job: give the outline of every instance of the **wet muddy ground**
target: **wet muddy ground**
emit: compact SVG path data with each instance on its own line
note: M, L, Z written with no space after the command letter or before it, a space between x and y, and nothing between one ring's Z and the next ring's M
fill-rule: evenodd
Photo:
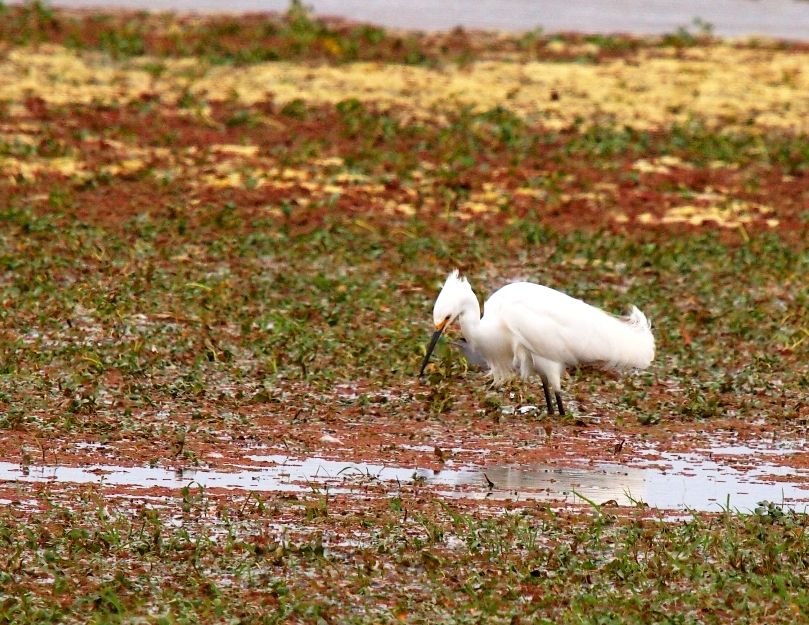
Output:
M643 431L610 427L605 421L578 416L580 424L553 429L548 419L538 419L536 406L524 406L496 428L500 433L480 431L464 435L447 424L423 433L396 432L377 426L374 437L369 435L365 423L331 425L305 435L301 426L275 444L227 440L201 447L189 436L171 459L152 447L138 449L131 441L51 444L39 441L37 446L9 436L10 447L17 446L22 456L10 451L0 469L2 480L51 484L96 484L113 493L121 489L135 493L144 488L180 489L191 484L210 489L231 489L269 493L320 490L349 495L353 492L369 495L364 488L370 483L379 483L378 496L391 497L402 484L419 485L424 493L457 499L486 499L525 502L541 500L559 504L584 501L579 494L596 503L629 506L644 504L660 510L688 510L716 512L726 507L751 512L760 501L772 501L803 512L809 498L809 456L804 438L772 436L763 427L741 432L734 430L669 431L657 440ZM193 453L194 462L185 461L186 453Z
M648 614L683 613L688 623L742 618L791 623L807 615L809 362L809 183L807 50L796 43L723 41L687 33L651 38L396 33L317 20L298 9L280 19L64 14L35 5L8 11L0 32L0 387L0 615L22 622L143 619L149 622L279 622L433 622L451 618L592 622L602 612L617 622L648 622ZM563 385L569 417L546 416L538 384L514 381L499 389L447 342L440 345L424 379L415 378L430 332L431 304L448 270L462 269L481 299L506 282L527 279L547 284L618 314L637 304L652 320L658 355L649 370L615 375L588 369L567 371Z
M277 450L255 449L237 464L224 464L218 453L209 454L203 466L191 468L154 466L127 466L91 463L84 457L77 466L0 463L0 480L13 483L44 483L56 488L64 484L94 484L113 494L128 492L136 497L144 489L178 490L190 486L213 490L268 493L306 493L319 490L329 494L392 497L402 485L418 485L424 495L453 499L523 502L546 501L556 504L580 504L587 502L609 506L649 506L657 510L718 512L727 508L750 513L763 501L775 502L787 509L805 512L809 503L809 471L805 466L804 441L797 441L798 448L723 446L682 453L647 449L637 454L629 462L562 459L554 456L549 464L494 464L487 462L486 449L474 449L468 454L458 449L418 446L413 450L427 453L428 462L401 467L393 461L382 463L331 460L320 457L299 458L270 453ZM468 455L479 456L478 463L459 460ZM437 467L432 455L446 457Z

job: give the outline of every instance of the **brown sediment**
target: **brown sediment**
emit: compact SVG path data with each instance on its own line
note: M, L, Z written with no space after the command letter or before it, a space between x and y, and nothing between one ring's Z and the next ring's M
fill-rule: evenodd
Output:
M138 103L116 108L75 106L55 107L29 99L25 113L7 116L1 129L8 142L40 152L37 156L7 155L1 161L4 193L48 210L48 192L67 183L71 198L70 216L109 227L142 215L184 220L192 227L218 227L210 211L230 202L241 229L249 229L258 218L303 231L321 225L325 217L359 217L376 227L406 227L412 218L439 222L439 227L452 230L473 222L483 227L505 227L513 219L531 218L560 231L588 228L640 235L650 239L705 229L717 231L728 241L743 241L755 231L773 231L796 241L805 235L807 226L803 216L809 191L807 177L774 165L745 166L720 161L700 168L674 157L655 159L612 158L609 168L565 153L566 145L576 137L575 129L559 135L539 126L531 132L557 137L527 152L517 164L505 167L500 163L508 158L509 147L492 141L473 169L445 181L440 172L442 153L413 152L416 142L403 133L383 149L409 155L411 160L399 181L379 169L388 182L380 182L371 176L345 173L345 164L369 149L364 135L349 133L334 108L317 108L303 121L272 111L272 102L246 110L260 120L255 127L230 127L226 121L246 109L219 102L202 121L173 105L152 101L145 112ZM319 156L311 161L287 162L288 156L308 143L322 144ZM557 180L551 192L528 183L541 178ZM464 187L464 195L448 201L442 189ZM278 207L286 202L295 208L286 217Z

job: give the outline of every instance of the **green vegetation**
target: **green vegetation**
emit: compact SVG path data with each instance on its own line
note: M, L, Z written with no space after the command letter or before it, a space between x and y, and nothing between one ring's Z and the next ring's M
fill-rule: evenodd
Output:
M286 59L291 60L314 59L330 61L350 61L362 58L374 59L387 57L406 62L420 63L427 59L419 51L420 43L415 39L390 38L383 29L365 25L355 26L332 24L313 18L299 0L293 0L285 14L243 17L223 16L201 20L189 17L179 18L169 14L149 14L144 12L113 14L86 14L55 11L46 3L36 0L17 6L1 8L5 18L0 28L0 40L16 45L60 43L77 50L100 50L117 59L135 57L147 54L162 56L199 56L215 63L249 63Z
M462 28L443 34L389 32L380 27L329 20L311 15L304 1L292 0L285 13L241 16L210 16L205 18L141 12L105 13L78 13L55 10L42 0L32 0L15 6L0 5L0 44L23 45L58 43L76 50L99 50L117 59L138 57L146 54L161 57L196 56L213 63L242 64L281 60L341 63L362 60L393 62L417 65L433 65L450 62L463 65L481 59L501 57L505 54L521 60L540 59L592 63L636 53L642 49L666 46L681 48L707 44L712 41L710 25L696 19L693 29L682 27L675 32L659 37L646 39L607 35L547 34L538 29L524 35L507 38L493 34L466 33ZM788 48L790 44L778 43L779 49Z
M663 419L710 417L722 406L747 414L763 414L777 421L798 417L796 398L782 395L784 388L807 388L806 368L778 366L776 354L802 342L808 293L797 277L809 273L809 261L772 235L761 235L734 250L710 234L641 243L610 235L573 233L565 236L536 226L534 220L516 220L497 233L468 225L452 236L435 236L416 218L394 233L383 225L361 226L325 214L315 230L297 233L262 219L246 222L232 206L214 204L203 208L200 227L182 226L182 218L158 219L146 214L134 217L117 232L48 214L38 215L12 204L1 216L7 242L14 239L17 249L0 257L12 279L3 289L3 396L9 399L5 426L125 431L130 427L151 429L151 424L120 419L122 401L126 412L169 400L182 413L202 401L229 407L248 405L259 389L297 379L325 392L336 382L365 382L378 389L394 387L413 377L429 325L430 302L443 271L455 266L467 268L480 293L495 286L500 277L490 280L475 268L518 261L524 273L617 311L636 301L654 321L662 360L645 382L656 387L655 376L689 389L688 399L628 386L615 408L658 412ZM123 374L130 391L106 407L97 401L110 368ZM480 385L455 381L457 394ZM617 278L629 288L621 294L611 286ZM239 388L238 395L222 397L223 388ZM70 202L52 193L51 204ZM420 295L399 297L416 286Z
M0 390L8 403L5 427L127 432L130 428L149 436L153 426L136 415L164 401L186 415L201 401L228 411L251 406L254 397L295 381L325 393L336 382L360 383L379 390L408 383L415 371L429 324L430 304L444 273L457 266L467 271L481 298L515 274L486 268L519 265L519 273L619 312L635 302L655 321L660 363L640 382L607 383L607 395L615 406L660 420L706 418L731 412L744 419L763 416L776 422L801 418L800 400L786 389L806 389L806 340L809 260L803 245L768 231L684 232L672 237L667 230L635 230L632 235L571 228L571 195L609 183L638 194L687 199L701 190L673 177L642 177L626 167L641 156L674 155L691 168L721 159L726 167L744 167L737 192L773 202L780 190L750 186L771 167L793 175L806 169L808 154L803 140L781 135L723 137L697 124L657 134L602 128L585 132L539 133L503 109L478 114L462 111L446 125L403 124L389 113L374 113L355 101L344 101L335 110L286 105L275 117L300 129L282 147L266 135L272 122L261 108L217 108L222 142L270 142L267 149L284 165L298 167L316 186L280 193L258 185L264 175L245 168L243 186L207 192L193 209L182 198L201 193L188 185L190 173L167 174L158 162L134 175L95 174L67 181L59 177L10 186L0 219L6 244L0 259L9 279L2 285L3 369ZM176 158L195 138L170 129L171 117L133 107L115 113L118 124L104 127L104 140L163 146L162 132L172 132ZM82 152L74 135L50 135L35 145L6 143L2 153L21 158L54 158ZM413 203L413 216L355 210L364 184L378 184L392 201ZM508 174L490 211L465 221L461 207L495 179L495 163L508 163ZM127 392L100 402L111 369L123 376ZM557 217L514 193L519 185L540 192ZM453 392L479 404L483 385L452 382ZM103 205L109 192L143 198L131 208ZM362 184L319 191L340 176L362 176ZM340 163L322 171L309 163L328 156ZM82 113L69 108L51 113L69 118ZM665 393L667 385L687 389L683 395ZM604 198L619 210L625 197ZM413 410L410 396L404 394L402 410ZM322 141L321 127L340 141Z
M652 439L663 449L676 432L744 431L788 440L806 436L809 383L809 140L803 135L753 124L725 129L700 117L643 130L626 127L599 113L561 129L513 112L508 101L489 109L414 110L401 104L368 103L351 96L331 105L299 98L251 103L188 88L176 100L146 91L131 101L61 102L30 94L0 106L0 436L2 460L30 473L40 464L96 461L189 470L199 466L239 467L255 449L283 450L285 454L441 466L456 452L415 448L451 441L505 456L544 440L550 450L574 440L586 425L601 448L580 460L600 462ZM366 474L348 495L313 486L293 494L198 489L144 491L54 483L0 482L0 623L381 623L796 623L809 618L807 517L766 501L748 516L727 510L668 519L643 507L554 508L525 503L456 500L449 504L419 480L392 488ZM512 41L480 34L403 35L316 20L297 2L280 18L178 18L167 14L72 15L33 3L1 9L0 42L10 48L52 42L106 53L112 66L146 69L147 79L164 77L171 56L194 55L206 62L247 64L262 60L337 62L374 59L399 63L462 63L489 55L576 60L583 44L599 48L588 61L635 53L644 46L699 47L710 33L683 33L655 44L619 37L525 35ZM534 382L495 390L444 344L424 381L414 379L429 334L432 303L445 274L456 266L467 274L481 299L513 278L539 281L618 313L636 303L653 321L659 354L650 370L616 380L595 372L569 371L569 419L503 411L504 405L542 403Z
M12 623L75 622L124 622L142 618L154 623L238 622L243 623L352 623L519 622L595 624L610 623L719 623L735 617L756 623L793 623L809 612L809 546L805 515L784 514L777 506L764 505L752 516L725 514L713 519L690 518L679 522L619 518L603 513L572 516L542 508L480 516L437 503L420 508L411 494L391 500L389 508L357 510L330 519L328 503L315 515L298 500L248 498L243 501L214 501L192 488L181 493L182 514L171 520L152 508L136 513L89 495L69 509L57 504L24 524L0 510L0 550L6 564L0 574L0 619ZM288 532L276 528L279 516L294 522Z

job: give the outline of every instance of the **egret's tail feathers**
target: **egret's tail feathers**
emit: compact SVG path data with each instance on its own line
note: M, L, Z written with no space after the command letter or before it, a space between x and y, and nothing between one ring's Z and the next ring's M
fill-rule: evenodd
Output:
M636 306L632 306L629 315L623 318L612 318L616 323L604 328L605 346L611 354L606 360L610 367L619 369L630 367L643 369L648 367L654 358L655 352L655 344L649 320Z
M614 316L595 308L590 308L585 323L581 323L580 328L586 328L586 332L578 333L575 341L569 341L573 363L598 365L617 370L632 368L644 369L650 365L655 355L655 345L649 321L639 309L633 306L628 316L622 317Z
M651 330L651 325L646 316L634 305L631 308L630 313L626 319L629 324L646 330Z

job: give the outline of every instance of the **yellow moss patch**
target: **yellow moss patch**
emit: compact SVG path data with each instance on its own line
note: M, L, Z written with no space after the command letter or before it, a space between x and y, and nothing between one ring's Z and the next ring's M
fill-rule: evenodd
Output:
M773 213L773 208L767 205L750 203L739 200L729 200L719 204L714 204L705 206L693 205L683 205L670 208L660 218L648 212L637 216L638 223L649 225L670 224L687 224L695 226L714 225L724 228L737 228L751 222L755 219ZM778 219L769 218L764 221L770 227L777 227L779 223ZM620 223L626 223L626 217L617 215L613 217Z
M218 144L217 144L211 146L211 150L216 153L239 156L250 157L256 156L259 150L259 146L253 145Z
M126 159L121 162L105 166L101 169L104 173L115 176L124 175L130 175L138 172L142 170L146 167L146 163L139 159Z
M690 169L691 165L674 156L665 155L659 158L649 159L639 159L633 163L632 168L640 173L659 173L666 174L671 172L672 168Z
M232 172L225 174L209 174L203 175L201 179L203 184L210 187L215 188L240 187L243 186L244 179L241 173L237 172Z
M101 54L75 54L60 46L41 46L36 49L18 48L10 50L0 64L0 90L5 98L20 101L30 94L54 103L89 102L95 100L109 102L150 91L153 79L146 71L134 69L128 65L116 62Z
M34 180L38 174L58 174L70 177L86 178L90 175L83 162L71 157L60 157L48 159L42 158L30 158L23 160L13 157L0 157L0 174L8 177L10 181L15 182L18 177L28 181Z
M528 187L521 187L514 190L514 195L520 195L529 197L537 199L543 199L547 196L547 192L545 190L532 188Z
M195 59L163 60L166 70L158 79L142 68L150 59L117 62L99 54L79 54L57 46L13 49L0 63L0 92L15 102L33 94L55 103L102 101L107 102L136 97L146 92L177 99L187 89L210 100L236 98L246 103L267 99L269 93L279 104L298 98L314 103L333 103L350 98L398 108L415 117L462 104L481 109L505 106L524 116L556 127L570 126L577 118L594 121L606 118L638 128L654 128L696 116L724 126L773 127L809 132L809 52L746 49L720 44L679 51L644 50L631 59L587 65L569 63L486 61L459 68L452 65L441 69L364 62L337 66L314 67L289 63L263 63L245 67L205 66Z

